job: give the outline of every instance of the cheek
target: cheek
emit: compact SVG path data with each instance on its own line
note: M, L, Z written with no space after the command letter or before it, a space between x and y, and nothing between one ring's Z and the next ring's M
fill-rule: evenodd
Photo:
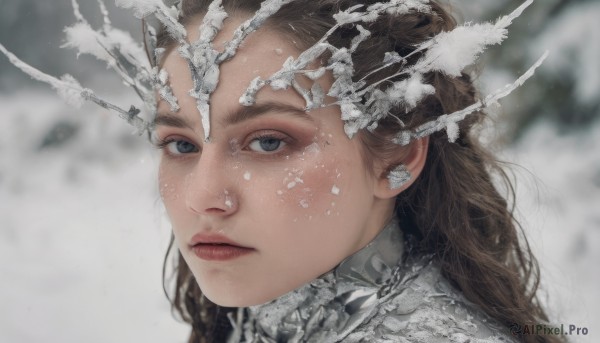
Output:
M335 150L328 151L326 147L321 151L313 151L293 160L284 165L266 170L260 173L252 172L252 179L248 183L245 195L254 204L259 206L264 210L273 209L288 221L296 222L331 216L338 214L338 203L345 190L350 189L351 181L350 171L353 167L349 161L338 158ZM260 175L255 179L254 174Z
M159 165L158 172L159 191L163 201L170 200L177 194L176 190L180 187L178 182L181 182L181 172L178 168L174 168L167 162L162 159Z
M159 191L161 198L165 204L177 194L175 190L176 185L174 183L174 177L173 172L166 168L162 161L159 166L158 173L158 181Z
M158 171L158 181L159 193L168 215L172 222L178 221L180 215L177 215L185 210L185 199L183 191L185 190L185 183L188 182L191 174L186 168L175 167L166 162L161 162Z

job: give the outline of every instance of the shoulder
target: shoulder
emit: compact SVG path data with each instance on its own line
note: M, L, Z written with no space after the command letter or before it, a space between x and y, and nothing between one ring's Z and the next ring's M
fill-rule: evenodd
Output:
M466 300L462 294L453 288L450 284L441 274L439 268L429 263L418 267L410 266L414 273L403 273L403 278L397 282L390 293L381 298L377 310L369 320L364 322L342 341L345 342L369 342L432 343L443 342L470 343L517 342L516 338L512 336L507 328L497 323L475 305Z

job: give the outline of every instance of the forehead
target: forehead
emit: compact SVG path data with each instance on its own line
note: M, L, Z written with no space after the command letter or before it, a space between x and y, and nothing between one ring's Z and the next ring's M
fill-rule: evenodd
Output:
M290 39L264 25L256 31L249 35L232 59L226 61L219 66L220 75L217 87L210 97L211 109L211 115L217 113L227 106L239 106L239 99L254 78L259 77L266 79L276 72L280 70L286 59L291 56L295 57L299 56L299 51ZM196 100L189 95L189 91L194 87L188 62L180 56L176 47L168 52L164 60L163 68L168 72L170 85L182 109L196 109ZM231 40L237 28L248 18L235 13L226 19L224 25L213 41L213 48L218 51L222 51L226 42ZM190 22L186 27L189 41L194 42L199 38L202 17L200 16ZM292 92L278 92L277 97L301 99L299 95ZM262 97L275 96L269 86L260 91ZM168 112L169 106L165 101L159 100L159 112Z

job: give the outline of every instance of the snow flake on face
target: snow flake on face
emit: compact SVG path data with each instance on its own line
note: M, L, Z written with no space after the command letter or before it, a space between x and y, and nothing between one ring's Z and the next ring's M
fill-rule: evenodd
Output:
M319 153L321 151L320 147L317 143L313 143L309 145L304 149L304 153L302 154L308 154L310 155Z
M225 206L230 209L233 207L233 201L227 190L224 191L225 197Z
M299 201L299 205L303 208L305 208L305 209L309 207L309 204L307 200L306 199L302 199Z
M335 185L334 184L331 190L331 194L335 195L339 195L340 191L340 189Z
M303 179L301 178L304 172L300 170L294 168L291 172L288 172L288 175L283 179L283 183L286 185L287 189L291 189L300 184L304 183Z
M251 178L251 173L248 171L246 171L243 175L244 180L249 181Z

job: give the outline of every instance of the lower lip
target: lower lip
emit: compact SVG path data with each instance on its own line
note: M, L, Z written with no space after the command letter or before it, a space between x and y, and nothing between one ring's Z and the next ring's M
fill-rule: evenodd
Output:
M226 245L198 244L191 248L195 255L201 259L211 261L222 261L231 260L248 254L254 251L255 249L239 247L238 246Z

